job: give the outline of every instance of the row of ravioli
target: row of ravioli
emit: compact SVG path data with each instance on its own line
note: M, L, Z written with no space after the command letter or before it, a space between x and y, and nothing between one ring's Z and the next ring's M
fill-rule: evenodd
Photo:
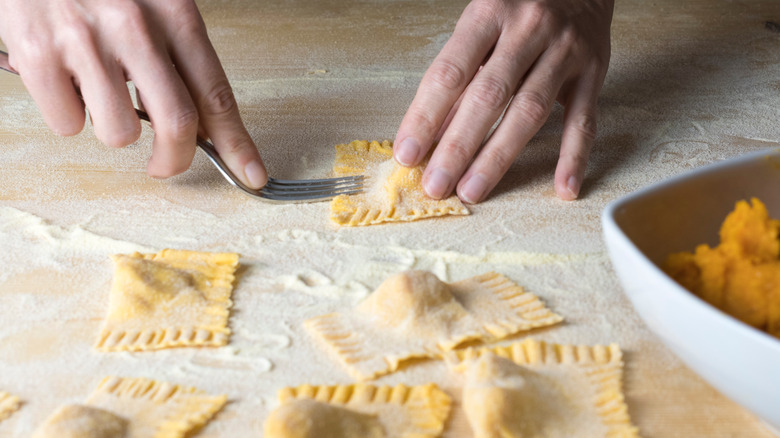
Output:
M556 325L563 318L549 310L540 299L501 274L491 272L447 284L428 271L406 271L390 277L354 308L309 319L303 326L359 383L348 385L307 385L279 390L279 406L266 418L264 432L265 437L441 437L453 408L464 409L475 436L570 436L570 430L590 431L586 436L636 436L622 393L622 354L617 346L578 346L551 344L532 339L503 346L484 345L536 328ZM228 317L239 254L167 250L154 254L117 255L107 314L95 347L104 352L223 346L229 342ZM107 376L83 404L62 406L37 429L35 437L184 437L204 426L227 402L227 395L211 395L194 388L149 379ZM448 393L434 384L415 386L380 386L364 382L398 370L412 359L445 360L453 371L453 381L462 382L462 393ZM0 421L20 406L18 398L0 392ZM482 347L459 348L465 343L481 343Z

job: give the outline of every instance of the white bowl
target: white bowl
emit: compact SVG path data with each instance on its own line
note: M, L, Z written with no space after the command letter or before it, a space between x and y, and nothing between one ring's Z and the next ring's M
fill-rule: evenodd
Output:
M602 214L603 232L611 260L627 295L646 324L683 362L721 392L757 415L777 431L780 430L780 340L745 324L710 305L685 289L664 273L659 267L670 253L693 250L700 243L719 244L718 231L723 221L738 200L756 197L764 202L773 218L780 218L780 149L748 154L694 170L635 192L610 203Z

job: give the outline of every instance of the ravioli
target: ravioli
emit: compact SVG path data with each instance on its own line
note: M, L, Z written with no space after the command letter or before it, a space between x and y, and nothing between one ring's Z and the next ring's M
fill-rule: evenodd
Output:
M466 382L463 389L462 404L475 438L514 437L527 437L533 423L540 420L540 416L534 415L533 408L538 403L546 403L544 399L534 402L539 396L528 383L528 372L510 360L488 353L468 365L466 372Z
M622 390L622 353L617 345L603 346L581 346L553 344L530 339L507 346L477 349L473 348L451 352L444 356L456 371L465 372L466 380L463 390L463 406L476 438L500 437L549 438L579 436L598 437L638 437L638 429L631 424Z
M188 387L141 378L106 377L87 401L87 405L114 413L128 420L127 438L181 438L187 436L189 432L203 426L223 407L227 400L225 395L213 396L193 387Z
M413 358L440 356L442 352L450 350L467 341L491 341L534 328L547 326L560 322L562 318L545 307L540 300L501 274L492 272L454 283L444 283L428 271L408 271L390 277L354 309L315 317L304 323L310 334L324 343L337 357L355 379L366 380L397 370L401 361Z
M123 438L127 436L128 420L103 409L82 405L64 405L57 410L33 433L32 438Z
M423 193L421 181L423 171L428 160L415 167L405 167L398 164L392 157L392 144L388 141L379 142L355 141L348 144L337 145L334 172L337 176L366 175L368 179L361 194L336 196L331 202L331 218L335 223L345 226L361 226L378 224L386 222L411 221L432 217L451 215L466 215L470 212L455 195L442 200L433 200Z
M451 398L433 383L425 385L408 387L402 384L395 386L377 386L365 384L322 386L305 385L285 388L279 391L280 406L270 414L265 423L265 438L386 438L402 437L431 438L440 436L451 407Z
M111 289L109 310L95 348L104 351L138 351L191 346L226 346L230 332L227 326L235 271L238 264L238 253L210 253L167 249L155 254L116 255L112 257L115 265L113 284Z
M20 408L21 403L19 398L6 392L0 391L0 421L1 421L7 418L17 410Z
M376 415L366 414L349 409L309 399L298 399L283 404L270 413L264 424L264 438L387 438L384 430Z

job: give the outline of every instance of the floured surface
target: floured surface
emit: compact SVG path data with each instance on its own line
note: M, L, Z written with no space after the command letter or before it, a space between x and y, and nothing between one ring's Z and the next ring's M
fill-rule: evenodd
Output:
M49 133L17 77L0 74L0 334L0 388L23 399L22 408L0 424L0 437L25 437L61 404L82 402L105 375L141 377L196 387L210 394L227 394L230 402L198 435L211 437L259 435L265 415L275 406L278 388L304 384L348 384L354 381L305 335L302 320L354 306L389 275L408 269L428 269L449 283L494 270L519 283L566 319L564 324L532 333L535 338L569 344L619 344L625 355L624 387L630 415L643 437L734 436L769 437L757 420L695 376L648 332L625 299L608 260L600 235L599 214L608 201L645 185L698 166L778 144L780 129L776 97L780 86L779 36L765 27L765 20L780 17L780 4L773 0L726 4L707 0L646 2L633 0L616 5L612 65L602 94L600 136L594 148L581 201L563 202L554 197L552 182L563 116L559 108L486 203L472 207L472 215L340 230L329 221L329 204L277 206L250 200L228 185L200 152L190 172L161 182L144 175L152 141L148 127L138 145L117 151L98 144L90 130L74 138L58 138ZM199 1L249 128L275 177L327 176L333 164L333 146L357 138L392 138L424 70L445 41L465 2L267 2L261 9L248 0L225 2ZM164 248L241 253L228 346L214 349L181 349L140 353L99 354L92 347L107 309L112 273L110 254L157 251ZM382 385L435 383L450 394L456 387L443 362L420 362L375 382ZM445 436L470 436L456 401Z

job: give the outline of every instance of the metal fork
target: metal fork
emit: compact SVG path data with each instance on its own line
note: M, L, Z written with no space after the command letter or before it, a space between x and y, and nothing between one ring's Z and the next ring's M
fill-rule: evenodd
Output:
M325 201L340 195L349 195L361 193L365 177L361 175L321 179L289 180L273 178L269 176L267 184L260 189L252 189L240 181L229 169L219 155L215 147L209 142L197 136L197 145L201 148L227 181L238 188L251 197L267 202L280 203L300 203ZM0 69L13 73L18 74L10 65L8 61L8 54L0 49ZM140 119L150 122L150 117L142 110L134 109Z

